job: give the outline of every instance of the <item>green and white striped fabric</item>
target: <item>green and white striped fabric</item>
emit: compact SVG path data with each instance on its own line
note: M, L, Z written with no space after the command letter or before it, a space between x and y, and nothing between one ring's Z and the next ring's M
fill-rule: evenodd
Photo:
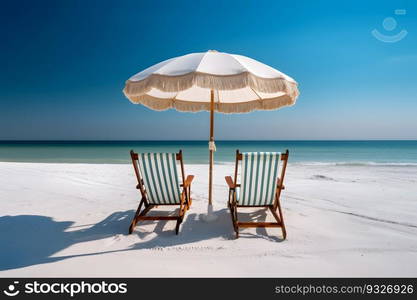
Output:
M249 152L247 153L242 153L241 184L237 197L238 204L242 206L256 206L271 205L274 203L275 191L276 190L278 173L281 152Z
M178 179L176 153L140 153L138 156L139 168L144 182L145 188L147 192L148 200L151 204L180 204L180 185Z

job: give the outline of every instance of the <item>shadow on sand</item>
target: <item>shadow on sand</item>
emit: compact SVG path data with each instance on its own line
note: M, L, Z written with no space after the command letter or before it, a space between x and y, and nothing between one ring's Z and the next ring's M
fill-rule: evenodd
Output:
M68 221L55 221L50 216L28 215L6 216L0 217L0 228L2 244L0 251L0 271L59 261L69 258L128 251L133 250L159 248L185 245L196 242L216 238L222 238L227 241L235 238L231 223L229 212L227 208L214 212L218 217L216 221L212 223L201 222L201 215L194 213L189 213L181 226L180 232L177 237L171 225L166 229L168 222L145 222L148 224L152 223L156 224L154 231L142 231L139 223L134 232L139 238L138 242L124 249L64 256L52 256L56 253L78 243L103 239L117 235L126 235L131 220L134 214L133 210L113 213L97 224L88 224L84 226L71 226L76 222ZM241 233L242 238L262 238L273 241L282 241L277 237L268 235L264 228L257 228L256 233ZM266 219L266 212L261 211L249 216L259 221ZM153 239L143 241L149 234L157 234ZM86 226L91 226L85 229L78 229ZM218 248L222 248L221 243Z
M55 253L65 249L74 244L82 242L97 240L120 234L126 233L126 229L135 211L131 210L123 212L115 212L100 222L85 229L72 230L74 222L70 221L59 222L50 217L35 215L28 215L6 216L0 217L1 246L0 251L0 270L12 269L61 260L61 257L50 257Z

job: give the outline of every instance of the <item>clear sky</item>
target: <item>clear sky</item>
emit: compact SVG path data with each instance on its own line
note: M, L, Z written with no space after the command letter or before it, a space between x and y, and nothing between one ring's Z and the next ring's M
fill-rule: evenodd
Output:
M156 112L129 102L122 93L125 80L145 68L165 59L193 52L202 52L210 49L249 56L274 67L297 80L301 94L295 106L274 111L235 115L216 114L216 139L417 139L417 1L277 1L98 1L0 1L0 140L31 140L36 139L81 140L206 139L208 135L208 113L183 113L174 111ZM382 42L370 32L375 29L389 37L395 37L405 30L409 33L401 40L394 43Z

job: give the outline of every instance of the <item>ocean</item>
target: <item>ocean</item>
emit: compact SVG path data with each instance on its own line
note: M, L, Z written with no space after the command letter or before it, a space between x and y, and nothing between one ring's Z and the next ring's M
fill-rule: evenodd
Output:
M248 151L284 151L289 148L290 154L289 163L312 164L371 165L417 165L417 141L407 140L391 140L387 141L216 141L215 163L221 164L234 162L236 148L243 152ZM130 163L129 151L133 149L137 152L175 152L182 148L185 162L189 164L206 164L208 160L208 141L12 141L0 141L0 161L7 162L40 162L63 163L106 163L117 164Z

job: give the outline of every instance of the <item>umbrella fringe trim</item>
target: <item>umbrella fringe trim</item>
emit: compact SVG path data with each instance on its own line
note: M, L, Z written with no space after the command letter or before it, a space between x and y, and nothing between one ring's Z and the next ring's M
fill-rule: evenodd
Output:
M127 80L124 92L127 96L136 96L145 94L154 88L164 92L178 92L186 90L193 86L197 86L203 88L218 90L234 90L244 88L250 86L255 92L271 93L284 92L293 97L298 97L298 92L297 83L283 78L266 78L258 77L252 73L246 72L236 75L221 76L195 72L193 73L176 76L169 76L154 74L140 81L135 81Z
M248 113L255 110L275 110L282 107L295 105L296 99L288 95L283 95L278 97L260 100L255 100L246 102L234 103L215 103L215 111L223 113ZM153 110L161 111L173 108L179 111L186 112L210 111L210 103L206 102L195 102L179 100L158 98L148 95L142 95L138 96L127 96L132 103L141 104Z

